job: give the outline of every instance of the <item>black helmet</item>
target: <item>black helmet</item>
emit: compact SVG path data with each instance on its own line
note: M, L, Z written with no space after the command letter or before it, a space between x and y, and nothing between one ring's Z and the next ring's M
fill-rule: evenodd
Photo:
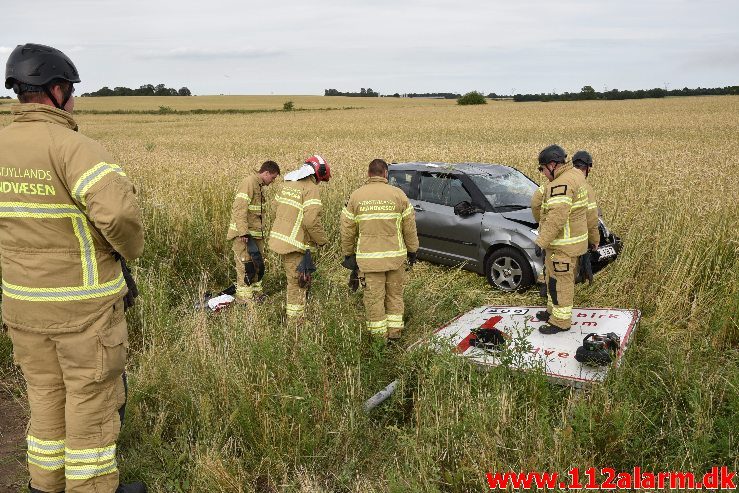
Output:
M560 163L564 163L566 159L567 155L563 148L555 144L553 144L543 149L540 153L538 159L540 165L547 164L550 162Z
M56 79L60 79L75 83L80 83L79 74L73 62L61 51L52 47L38 44L27 43L23 45L18 45L11 53L6 63L5 82L6 89L13 89L16 94L21 92L21 84L32 86L42 87Z
M593 167L593 161L591 155L587 151L581 150L575 153L572 158L572 162L575 167Z

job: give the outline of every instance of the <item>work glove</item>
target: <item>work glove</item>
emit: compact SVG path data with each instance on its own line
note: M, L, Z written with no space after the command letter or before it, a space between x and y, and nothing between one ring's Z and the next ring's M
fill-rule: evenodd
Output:
M135 298L138 297L138 291L136 283L130 271L127 266L125 259L117 252L113 251L114 258L120 262L123 276L128 290L127 294L124 297L124 311L131 307L133 307L135 303Z
M341 264L342 266L343 267L350 270L354 270L358 269L358 265L356 259L356 255L348 255L344 257L344 259Z
M538 257L543 257L543 249L538 245L536 243L534 247L535 255Z
M359 270L357 267L357 269L353 269L350 273L348 284L349 287L352 292L356 292L359 288L360 285Z
M417 253L415 252L408 252L407 255L407 260L410 267L411 265L411 267L416 263L417 259Z

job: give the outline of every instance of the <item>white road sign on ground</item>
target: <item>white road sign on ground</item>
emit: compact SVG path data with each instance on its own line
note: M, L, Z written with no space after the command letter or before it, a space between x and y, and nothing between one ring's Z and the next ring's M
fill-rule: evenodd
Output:
M504 358L511 366L522 369L542 368L548 377L558 383L578 387L584 387L603 380L609 370L618 366L632 338L640 317L639 310L608 308L573 308L573 327L567 332L551 335L540 334L538 327L544 324L536 319L536 313L545 307L517 307L483 306L469 311L435 331L433 344L439 349L450 348L461 357L481 366L498 366ZM621 345L615 360L611 365L600 367L583 365L575 359L575 352L589 333L604 334L613 332L621 338ZM470 341L474 336L473 330L482 327L493 327L503 332L508 340L508 349L498 352L471 346Z

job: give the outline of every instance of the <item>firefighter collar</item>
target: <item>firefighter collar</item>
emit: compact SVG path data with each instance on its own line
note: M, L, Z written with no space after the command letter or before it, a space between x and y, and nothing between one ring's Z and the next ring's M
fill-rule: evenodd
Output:
M297 181L312 175L315 173L314 167L308 164L304 164L304 165L297 169L286 174L284 178L285 181Z
M264 186L264 181L261 175L258 170L258 169L255 168L253 171L254 173L257 177L258 184L261 186Z
M387 184L388 182L389 181L385 178L380 176L372 176L367 179L366 183L383 183Z
M13 105L11 109L12 114L15 115L14 122L46 122L58 124L66 127L77 132L78 126L72 115L64 110L60 110L49 105L36 103L22 103Z
M573 165L570 163L564 163L557 167L557 168L554 173L554 175L555 179L559 177L568 170L573 169Z

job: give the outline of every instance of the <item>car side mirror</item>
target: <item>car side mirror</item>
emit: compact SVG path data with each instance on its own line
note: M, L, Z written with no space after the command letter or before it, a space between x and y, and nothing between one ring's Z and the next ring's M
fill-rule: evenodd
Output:
M475 214L480 212L480 209L472 204L468 201L463 201L454 206L454 211L455 215L462 217L467 217Z

